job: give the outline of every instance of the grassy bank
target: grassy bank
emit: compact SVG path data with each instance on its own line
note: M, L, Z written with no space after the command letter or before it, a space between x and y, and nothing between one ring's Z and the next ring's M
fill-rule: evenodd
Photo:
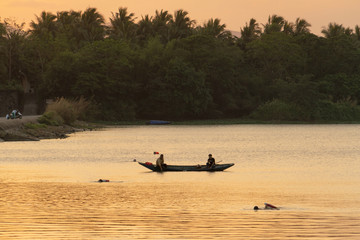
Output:
M72 125L67 125L65 124L56 126L48 125L32 121L33 122L27 122L20 120L18 121L13 121L11 127L8 126L5 128L2 127L3 122L0 123L0 141L37 141L43 139L51 139L66 138L69 134L77 132L82 131L92 130L101 127L90 123L79 121L74 122Z

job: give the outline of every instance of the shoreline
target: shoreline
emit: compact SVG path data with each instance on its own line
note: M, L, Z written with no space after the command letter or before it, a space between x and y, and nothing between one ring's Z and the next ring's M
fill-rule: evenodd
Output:
M12 119L0 118L0 142L13 141L38 141L44 139L60 139L67 138L69 134L76 132L86 131L101 128L116 126L136 126L147 125L147 120L142 120L108 122L104 121L92 122L76 121L72 126L68 125L52 126L38 123L38 118L42 115L36 115L32 116L25 116L21 119ZM299 124L301 125L316 124L324 125L329 124L360 124L360 122L352 121L345 122L343 121L311 122L285 121L264 121L240 119L209 119L205 120L171 121L170 125L178 126L185 125L193 126L208 125L250 125L254 124L269 125L274 124L272 125Z
M170 124L166 125L238 125L250 125L254 124L269 125L277 125L294 124L304 125L317 124L321 125L334 124L360 124L360 121L311 121L307 122L303 121L276 121L278 120L267 121L247 119L205 119L203 120L194 120L174 121L170 121ZM132 121L96 121L93 123L98 124L105 126L115 126L138 125L148 125L149 120L134 120Z
M0 118L0 142L13 141L38 141L44 139L60 139L67 138L69 134L76 132L84 131L88 130L92 130L96 127L92 124L88 123L79 121L75 122L72 126L67 125L55 126L51 126L39 123L38 119L40 115L34 116L25 116L21 119L12 119Z

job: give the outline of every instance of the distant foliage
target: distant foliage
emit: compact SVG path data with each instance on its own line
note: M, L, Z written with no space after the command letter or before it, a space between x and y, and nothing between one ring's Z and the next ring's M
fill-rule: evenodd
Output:
M266 103L260 106L252 113L251 117L255 119L269 121L267 120L274 121L272 120L279 121L283 121L302 120L301 117L301 110L294 104L289 103L278 100L276 99L274 100Z
M348 102L344 102L334 103L330 101L322 101L320 102L319 113L319 120L330 121L351 121L360 119L360 108L359 106L355 106L352 104Z
M182 120L218 118L255 118L261 120L300 121L360 121L359 109L360 99L360 35L359 26L351 28L332 22L322 29L322 36L313 35L310 30L311 24L301 17L290 21L279 15L270 15L265 23L258 23L253 17L240 29L241 37L234 37L219 18L212 18L204 23L197 24L188 12L181 9L171 12L164 10L156 10L153 16L147 15L138 18L128 8L120 8L112 13L108 23L96 8L89 8L84 11L62 11L55 13L43 11L31 22L29 31L24 30L24 25L9 19L0 20L0 89L16 89L22 92L22 84L28 82L39 100L58 99L41 118L44 123L52 125L73 123L77 119L96 119L118 121L122 120L149 119Z

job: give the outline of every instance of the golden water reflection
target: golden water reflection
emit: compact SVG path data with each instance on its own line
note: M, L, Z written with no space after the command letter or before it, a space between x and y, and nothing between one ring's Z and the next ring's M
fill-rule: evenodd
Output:
M358 125L321 127L295 125L286 127L260 126L190 127L136 128L109 129L105 131L78 133L67 139L22 143L0 143L0 239L330 239L360 239L360 233L360 178L359 174L360 138ZM166 154L166 162L190 163L189 155L198 160L211 151L219 161L235 162L235 166L224 172L210 173L153 173L133 162L133 158L148 161L156 159L150 152L159 149ZM280 206L281 210L253 210L254 205L262 206L265 201ZM98 178L109 178L109 183L97 183ZM152 142L153 137L161 137L157 143Z
M1 205L2 213L0 223L0 237L17 239L241 239L245 238L258 239L289 239L328 238L332 237L341 238L358 238L360 229L359 222L360 218L358 213L338 211L328 211L328 206L319 209L305 204L300 209L296 204L296 198L302 196L294 195L295 199L277 192L272 197L272 201L280 203L286 201L288 205L280 210L260 211L253 211L248 202L260 202L268 197L256 189L243 191L239 187L232 195L229 187L224 187L219 184L196 185L192 184L112 183L27 183L17 184L9 183L2 186L2 201ZM329 200L329 205L339 203L335 200Z

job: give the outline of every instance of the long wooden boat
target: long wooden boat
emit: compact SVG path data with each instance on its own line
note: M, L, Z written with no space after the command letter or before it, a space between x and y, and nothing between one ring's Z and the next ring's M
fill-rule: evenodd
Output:
M234 164L235 163L230 163L228 164L216 164L216 165L212 167L208 167L207 165L168 165L164 166L162 171L222 171L233 166ZM161 170L153 164L149 162L144 162L146 163L141 162L137 162L141 165L153 171L160 172Z

